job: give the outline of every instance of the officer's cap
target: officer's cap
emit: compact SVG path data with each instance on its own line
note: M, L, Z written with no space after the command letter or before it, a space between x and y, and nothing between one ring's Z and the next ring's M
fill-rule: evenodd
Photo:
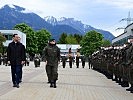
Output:
M56 41L54 40L56 39L53 38L49 39L49 42Z

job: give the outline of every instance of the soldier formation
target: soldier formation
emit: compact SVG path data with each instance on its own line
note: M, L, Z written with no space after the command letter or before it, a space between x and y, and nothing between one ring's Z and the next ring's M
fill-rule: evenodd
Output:
M124 46L117 46L105 47L107 48L102 47L100 50L95 52L90 56L89 57L90 66L93 66L93 69L103 74L109 79L111 79L123 87L129 87L129 86L131 87L125 90L132 92L130 93L133 93L133 46L132 42L133 44L133 39L130 39L128 43L123 45Z

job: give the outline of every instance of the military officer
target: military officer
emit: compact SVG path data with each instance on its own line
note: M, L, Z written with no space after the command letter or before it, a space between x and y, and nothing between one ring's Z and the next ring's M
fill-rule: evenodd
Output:
M57 86L56 87L56 82L58 79L58 65L60 61L60 50L56 45L56 43L55 39L50 39L48 44L45 48L44 50L44 54L46 66L46 70L48 78L48 79L50 82L50 87L52 87L56 88Z

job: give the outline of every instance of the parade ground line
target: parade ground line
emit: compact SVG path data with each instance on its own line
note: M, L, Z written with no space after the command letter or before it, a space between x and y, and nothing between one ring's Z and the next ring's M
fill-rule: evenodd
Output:
M50 88L48 83L47 85L47 76L45 70L45 66L44 62L41 62L41 66L36 68L34 67L34 63L30 61L30 66L24 66L23 69L23 80L21 84L20 82L20 88L16 88L12 87L11 76L10 70L10 66L8 66L0 65L0 100L133 100L133 96L130 92L126 91L126 88L123 88L113 81L106 78L105 76L98 72L91 69L88 69L88 65L87 62L85 68L81 68L81 62L79 68L76 68L76 64L73 65L73 68L69 68L69 66L67 62L66 68L62 68L61 64L59 65L59 69L58 71L59 75L57 83L57 88Z

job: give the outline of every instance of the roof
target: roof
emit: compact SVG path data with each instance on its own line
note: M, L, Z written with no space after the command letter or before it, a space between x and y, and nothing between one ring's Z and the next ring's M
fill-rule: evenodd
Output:
M57 44L57 46L61 49L69 50L67 49L71 48L72 50L75 49L80 48L80 45L78 44Z
M13 34L17 33L26 34L18 30L0 30L1 33L8 33L10 34L15 33Z

